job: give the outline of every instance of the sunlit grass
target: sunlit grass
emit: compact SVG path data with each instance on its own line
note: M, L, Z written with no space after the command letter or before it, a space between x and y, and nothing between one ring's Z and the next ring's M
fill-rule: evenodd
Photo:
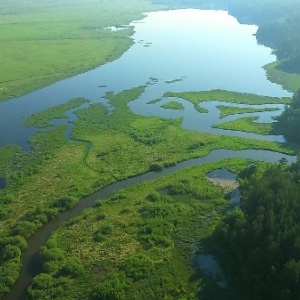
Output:
M275 108L250 108L252 107L246 108L233 107L231 106L220 105L216 107L220 110L220 117L223 118L230 115L239 114L249 113L258 112L271 111L275 111L279 109Z
M295 74L289 73L282 71L277 68L278 62L274 62L264 66L264 68L267 72L267 76L270 81L280 85L284 88L294 93L300 89L300 74Z
M217 128L229 130L240 131L252 133L261 134L267 135L272 134L272 130L273 128L271 123L260 123L254 122L259 118L257 117L245 117L247 118L242 118L228 122L215 125L212 127Z
M180 93L172 92L167 92L163 95L166 97L178 97L189 101L195 105L197 105L202 102L207 101L222 101L235 103L246 104L288 104L291 100L290 98L286 97L279 98L279 97L260 96L255 94L241 93L223 90L211 90L209 91L185 92L178 92Z

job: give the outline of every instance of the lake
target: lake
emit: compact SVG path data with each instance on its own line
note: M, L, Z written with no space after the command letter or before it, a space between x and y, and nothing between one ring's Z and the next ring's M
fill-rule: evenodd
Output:
M220 120L215 111L215 106L209 103L204 105L211 105L212 114L200 114L186 101L181 100L186 108L180 112L160 107L162 103L144 105L151 100L162 97L165 92L196 91L218 89L272 96L290 96L289 92L283 90L281 86L272 83L267 80L263 66L275 60L271 49L257 44L255 36L258 26L240 24L236 19L224 11L205 11L194 9L174 10L148 13L143 20L131 23L135 30L133 46L118 59L90 71L56 83L24 96L0 103L0 125L1 131L0 146L4 146L9 143L15 143L28 150L29 146L26 141L39 129L23 127L22 123L31 114L62 103L76 97L85 97L93 103L97 102L108 103L103 97L107 91L120 92L127 89L147 84L145 92L140 98L130 104L130 108L136 113L146 116L155 115L168 118L184 117L182 127L189 129L224 135L235 135L260 139L267 139L282 142L283 137L247 134L239 132L216 129L211 126ZM278 111L263 114L270 116L281 112L284 106L278 106ZM165 103L169 99L162 99Z

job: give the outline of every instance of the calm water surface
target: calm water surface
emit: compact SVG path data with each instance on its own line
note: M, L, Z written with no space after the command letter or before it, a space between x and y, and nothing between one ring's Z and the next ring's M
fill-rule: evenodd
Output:
M148 83L145 93L138 99L130 104L130 108L136 113L146 116L156 115L168 118L184 117L182 127L189 129L224 135L236 135L251 138L274 140L280 142L284 139L279 136L264 136L214 129L210 126L221 122L214 103L205 103L210 107L209 114L199 114L188 102L181 100L186 108L179 112L161 108L162 103L145 104L151 100L162 97L165 92L195 91L217 89L222 89L273 96L291 96L279 86L268 81L262 66L275 60L275 56L271 54L271 49L258 45L254 36L257 30L257 26L239 24L237 20L223 11L204 11L193 9L146 13L144 20L130 24L135 27L134 45L117 60L90 71L62 81L29 94L0 104L0 147L10 143L20 144L24 149L28 149L27 140L39 129L33 128L26 128L21 124L31 114L65 102L75 97L85 97L93 103L97 102L108 103L103 97L107 91L119 92ZM254 114L269 117L280 113L282 106L278 106L278 112ZM161 99L166 102L171 99Z

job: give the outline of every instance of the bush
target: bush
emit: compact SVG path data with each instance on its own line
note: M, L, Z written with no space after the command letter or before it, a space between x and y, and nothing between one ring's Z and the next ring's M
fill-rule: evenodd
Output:
M105 240L107 236L111 234L113 230L113 225L111 224L104 224L100 229L95 232L94 236L94 240L97 242L101 242Z
M122 276L113 276L97 284L91 294L91 298L94 300L120 300L125 299L126 280L127 279Z
M158 172L162 170L163 169L163 165L159 163L153 163L150 165L150 169L149 170L151 171Z
M21 254L21 251L19 247L12 245L6 245L3 252L3 258L6 260L18 258L20 258Z
M100 234L107 235L108 235L112 233L113 229L113 225L111 224L105 224L98 230L102 233Z
M19 235L26 238L30 237L37 229L38 227L35 223L27 221L23 221L19 223L18 223L14 229L13 232L14 235Z
M1 198L1 202L4 204L8 204L12 202L14 198L11 194L8 194L6 195Z
M127 277L128 277L136 281L145 277L149 276L153 269L154 263L150 257L141 254L139 255L130 257L125 263L124 265L124 269Z
M72 259L68 260L62 269L61 272L62 275L66 276L75 277L79 276L84 273L84 268L81 264L76 261Z
M52 248L43 247L42 250L41 258L43 262L54 261L60 261L64 259L64 255L63 251L59 248L56 247Z
M52 207L59 208L61 210L66 210L71 208L74 207L77 202L77 201L74 197L68 196L64 196L56 201L50 206Z

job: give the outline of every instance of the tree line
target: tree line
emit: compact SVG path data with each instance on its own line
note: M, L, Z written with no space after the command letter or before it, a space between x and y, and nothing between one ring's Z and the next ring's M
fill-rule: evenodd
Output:
M225 217L215 232L213 238L216 252L221 260L231 283L236 288L243 299L270 299L279 300L300 299L300 187L299 183L300 177L300 162L288 167L282 164L269 166L262 174L253 165L240 175L241 179L242 199L241 207L230 213Z

